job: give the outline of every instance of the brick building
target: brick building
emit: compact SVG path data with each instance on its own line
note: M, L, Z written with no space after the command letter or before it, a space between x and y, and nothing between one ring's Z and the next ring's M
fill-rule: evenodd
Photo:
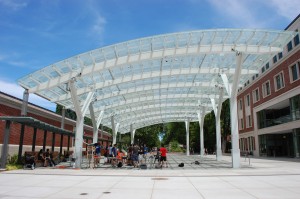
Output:
M254 156L291 157L299 157L300 145L300 85L300 54L299 33L283 48L283 52L279 53L266 63L262 63L262 67L259 74L253 76L243 87L239 89L238 100L239 136L240 151L253 151ZM296 31L300 31L300 15L297 16L285 30Z
M66 151L69 144L69 150L73 150L74 136L61 135L56 133L50 132L46 132L41 129L36 129L36 136L35 149L36 151L42 148L45 139L46 148L52 148L56 151L60 151L60 146L62 146L62 151ZM28 106L27 116L38 120L45 123L61 128L62 116L53 112L33 104L29 103ZM4 93L0 91L0 116L20 116L21 114L22 100ZM10 155L17 154L19 149L21 127L22 125L18 123L12 123L10 130L9 143L9 147L8 151ZM32 147L33 141L34 128L29 126L25 126L24 136L23 143L23 147L22 151L31 151ZM84 125L85 139L85 143L92 143L93 137L93 128L90 126ZM101 133L99 129L99 142L105 146L111 143L111 135L106 132ZM76 121L66 118L65 117L64 124L64 129L73 132L76 125ZM0 153L1 153L3 141L5 126L5 121L0 121ZM83 149L86 148L86 144L83 142Z

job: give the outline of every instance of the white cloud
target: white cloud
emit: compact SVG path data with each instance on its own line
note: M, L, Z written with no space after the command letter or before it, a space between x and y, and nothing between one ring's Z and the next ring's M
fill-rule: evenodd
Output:
M23 95L24 89L15 83L13 83L0 79L0 90L3 92L18 98L23 99ZM34 94L30 94L29 97L29 102L50 110L54 111L56 107L56 105L45 99L38 96Z
M93 28L93 32L95 32L97 34L102 34L104 31L104 27L106 23L106 19L103 17L99 15L98 15L94 23Z
M23 8L27 6L27 3L23 1L11 0L0 0L0 4L9 8L13 10L18 10Z
M87 14L90 19L91 23L92 23L90 27L89 26L90 30L88 32L88 36L91 37L95 38L98 42L102 43L103 36L104 30L105 32L105 27L107 23L106 19L101 13L100 15L101 10L99 6L100 6L99 2L94 0L89 0L88 3L84 3L83 7L84 6L86 6Z
M280 15L292 21L294 18L300 14L299 12L300 10L300 1L298 0L283 0L285 1L279 0L272 0L268 3L274 7L274 9L272 9Z
M239 27L256 28L260 28L265 27L265 22L257 20L256 16L257 16L255 12L254 13L253 5L255 5L260 2L258 1L250 1L230 0L207 0L212 6L218 10L218 11L223 17L228 18L234 26Z

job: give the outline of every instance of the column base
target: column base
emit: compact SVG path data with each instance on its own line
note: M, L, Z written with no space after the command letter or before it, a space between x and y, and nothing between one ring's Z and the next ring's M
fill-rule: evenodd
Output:
M240 149L236 149L231 151L232 155L232 168L240 168Z
M217 151L216 156L216 160L219 161L223 160L222 159L222 150L220 149L218 150Z

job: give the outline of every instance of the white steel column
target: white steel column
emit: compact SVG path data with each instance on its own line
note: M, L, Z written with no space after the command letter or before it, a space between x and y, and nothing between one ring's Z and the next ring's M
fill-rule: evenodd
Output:
M131 141L131 144L134 144L134 140L135 132L137 130L133 129L133 124L130 125Z
M206 107L203 106L198 113L198 117L200 129L200 155L203 156L204 154L204 132L203 128L204 126L204 122Z
M115 126L114 120L114 116L111 116L111 122L113 134L113 140L112 145L116 144L116 138L119 126L120 126L120 123L117 123Z
M236 66L235 73L233 79L232 86L229 85L229 82L227 77L225 74L221 74L225 87L230 97L230 107L231 127L231 143L232 147L231 151L232 157L232 167L235 168L240 168L240 159L239 138L238 122L237 107L237 92L240 79L241 70L242 66L242 53L240 52L236 52Z
M190 122L188 118L185 122L186 130L186 155L189 156L190 154L189 139L189 126Z
M221 161L222 159L221 140L221 133L220 120L220 116L222 107L223 95L223 88L220 88L220 92L218 106L216 106L216 104L215 99L211 99L212 106L215 114L216 122L216 159L217 161Z
M115 127L115 133L114 137L115 135L114 141L115 139L115 143L113 144L116 144L117 137L116 139L118 131L120 124L121 123L117 123Z
M94 92L89 92L86 99L85 100L83 107L80 107L78 98L76 88L74 84L75 79L71 79L73 80L70 80L69 85L71 97L73 103L77 118L76 120L76 124L75 143L75 154L74 152L75 158L75 168L81 168L82 155L83 135L83 131L84 117L90 104L94 94Z
M97 116L97 121L96 119L93 106L93 101L91 104L90 102L89 109L91 118L93 126L93 143L98 143L98 136L99 128L101 121L102 120L104 111L101 111L98 117Z
M65 108L63 105L62 109L62 113L61 124L61 129L64 129L65 124L64 126L65 120Z
M25 89L23 93L23 99L21 112L21 116L27 116L28 102L29 98L29 94L28 89Z

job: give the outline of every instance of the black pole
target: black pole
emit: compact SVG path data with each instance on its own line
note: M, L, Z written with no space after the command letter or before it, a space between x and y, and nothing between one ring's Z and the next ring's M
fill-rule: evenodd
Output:
M24 136L25 128L25 124L22 124L21 127L20 138L19 143L18 158L18 162L19 164L22 163L22 154L23 144Z
M46 149L46 145L47 141L46 143L47 139L47 130L44 130L44 134L43 147L43 151L47 150Z
M70 145L70 140L71 136L69 134L68 136L68 140L67 151L69 151Z
M62 156L62 152L63 140L63 134L61 134L60 145L60 153Z
M36 140L37 128L34 128L34 131L32 143L32 152L36 151L35 150Z
M6 123L5 131L4 133L2 149L1 156L1 165L0 169L1 168L5 169L6 167L7 158L8 152L9 139L10 131L10 127L11 121L7 120Z
M88 143L88 138L86 138L86 143ZM86 150L87 152L87 148L88 144L86 144Z
M51 151L53 152L54 151L55 143L55 133L53 131L52 138L52 146Z

